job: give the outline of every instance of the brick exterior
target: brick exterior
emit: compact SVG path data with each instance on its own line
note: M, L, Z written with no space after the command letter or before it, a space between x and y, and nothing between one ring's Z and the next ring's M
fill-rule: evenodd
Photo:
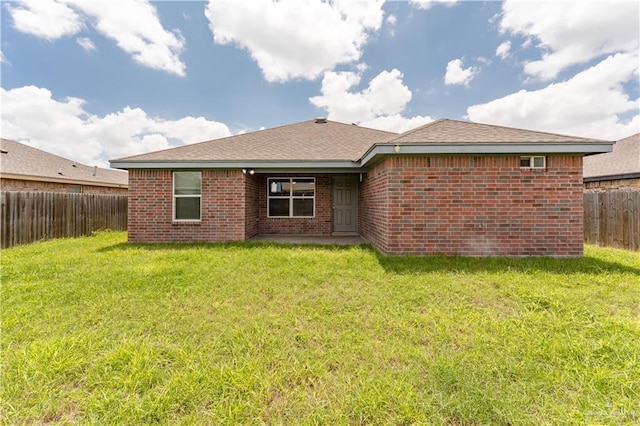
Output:
M138 242L207 241L212 242L219 241L244 240L246 236L245 219L245 193L247 185L244 176L240 170L202 170L201 222L172 222L173 196L173 175L171 170L144 170L134 169L129 171L129 188L128 237L130 242Z
M519 156L441 156L390 156L372 168L361 186L360 232L383 252L390 254L508 255L513 256L530 255L581 256L583 248L582 180L582 158L578 156L548 156L546 171L519 169Z
M127 195L127 188L110 187L106 186L90 185L85 185L57 182L50 182L29 180L2 178L0 181L0 186L3 191L29 191L46 192L65 193L69 192L70 187L81 187L82 193L96 194Z
M211 241L245 240L259 234L330 235L332 230L331 175L325 174L290 174L244 175L241 171L231 170L227 171L203 170L202 181L202 221L185 223L172 222L172 202L173 179L171 170L142 170L132 169L129 174L129 242ZM316 193L315 218L267 218L267 177L316 177Z
M580 256L583 248L582 161L581 156L548 156L546 170L520 169L518 156L389 156L367 171L359 189L359 232L381 251L388 254L508 255L513 256L533 255ZM172 170L133 170L129 171L129 240L133 242L212 241L244 240L259 234L331 235L332 229L332 175L307 173L245 175L239 170L202 170L202 221L190 223L172 222ZM316 177L315 218L267 218L267 177Z
M261 180L258 176L252 175L245 175L245 239L251 238L259 234L259 194L261 186Z
M259 234L285 234L308 235L330 235L332 231L332 203L331 199L332 184L331 175L323 174L293 173L295 174L277 174L259 175ZM269 218L267 214L267 179L274 177L314 177L316 181L315 206L315 217L311 218L291 218L287 217Z

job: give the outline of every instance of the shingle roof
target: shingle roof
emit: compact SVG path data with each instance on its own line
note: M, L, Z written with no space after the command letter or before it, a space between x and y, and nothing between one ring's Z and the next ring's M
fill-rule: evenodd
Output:
M609 176L614 176L632 174L640 174L640 132L621 140L615 143L612 152L585 157L583 164L583 174L584 178L591 178Z
M447 119L440 119L413 130L406 132L389 142L395 144L416 143L525 143L574 142L602 142L597 140L529 130Z
M612 142L454 120L441 119L400 135L388 132L330 121L319 122L312 120L278 127L115 160L111 160L112 167L129 169L136 168L170 167L174 168L207 167L310 168L345 168L358 169L385 155L401 154L514 153L530 152L563 153L571 152L583 154L609 151ZM402 149L396 150L396 145L403 145Z
M100 186L119 186L126 187L128 183L128 174L122 171L103 168L96 168L78 163L73 161L26 145L12 140L0 139L0 173L3 177L10 176L30 178L31 180L54 181L70 181Z
M316 119L292 124L213 140L155 152L124 158L115 161L151 162L156 161L296 161L357 160L373 143L386 142L399 134L331 121L316 123Z

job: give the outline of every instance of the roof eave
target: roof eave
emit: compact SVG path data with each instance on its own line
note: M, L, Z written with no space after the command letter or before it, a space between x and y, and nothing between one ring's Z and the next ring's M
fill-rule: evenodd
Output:
M380 156L389 155L427 154L444 155L476 155L505 154L577 154L584 155L594 153L604 153L612 151L613 142L601 142L526 143L424 143L374 144L363 156L360 162L363 168Z
M633 179L640 178L640 172L636 172L634 173L627 173L611 175L596 176L592 176L584 177L583 180L584 183L605 181Z
M125 169L125 170L136 169L253 169L256 173L278 171L291 171L308 170L350 172L356 173L364 171L358 162L347 160L298 161L285 161L281 160L267 161L250 160L244 161L239 160L229 161L203 161L199 160L185 161L171 160L173 161L134 161L112 160L110 163L112 168Z

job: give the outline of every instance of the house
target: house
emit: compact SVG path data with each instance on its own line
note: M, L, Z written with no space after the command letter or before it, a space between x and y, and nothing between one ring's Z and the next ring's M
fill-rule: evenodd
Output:
M445 119L436 121L400 135L321 119L317 119L111 161L111 166L129 170L129 242L210 241L245 240L258 235L271 234L344 235L359 234L384 254L538 255L580 256L583 250L582 187L582 158L585 154L611 151L611 142Z
M3 191L32 191L55 192L84 193L127 194L128 180L127 173L122 171L88 166L76 162L26 145L12 140L0 139L0 185Z
M590 190L640 189L640 132L615 143L612 152L595 155L584 158L583 179L585 189Z

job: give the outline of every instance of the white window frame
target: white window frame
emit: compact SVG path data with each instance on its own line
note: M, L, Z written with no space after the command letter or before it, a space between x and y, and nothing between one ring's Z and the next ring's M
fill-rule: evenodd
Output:
M202 218L202 171L192 170L186 170L182 171L173 171L172 198L173 202L172 211L172 222L201 222ZM178 195L175 193L176 187L176 175L179 173L185 173L183 172L195 173L193 172L199 173L200 177L200 194L190 194ZM198 216L198 219L176 219L176 209L177 205L176 200L178 198L199 198L200 200L199 204L200 208Z
M520 159L520 168L525 169L537 169L539 170L546 169L546 156L521 156ZM538 159L542 159L542 165L540 166L536 166L535 164L535 160ZM522 160L526 160L530 161L528 166L523 166L522 164Z
M288 177L268 177L266 186L267 196L267 217L272 218L315 218L316 204L316 192L317 190L315 177L306 177L302 176L294 177ZM313 212L312 216L297 216L293 215L293 199L311 199L313 202ZM311 180L313 181L313 196L293 196L293 182L298 179ZM289 216L270 216L270 203L271 199L289 199ZM291 190L289 196L274 196L270 195L270 186L272 180L284 180L289 178Z

